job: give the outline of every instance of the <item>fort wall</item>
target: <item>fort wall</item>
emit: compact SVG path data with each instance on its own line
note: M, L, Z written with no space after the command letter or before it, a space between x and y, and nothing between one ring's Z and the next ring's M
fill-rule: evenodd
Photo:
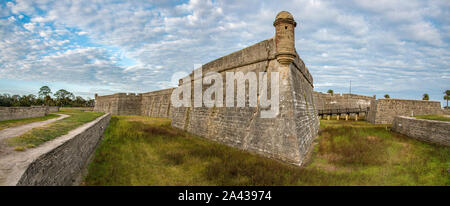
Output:
M368 116L368 122L375 124L392 124L395 116L412 116L417 115L438 114L442 113L440 102L436 101L415 100L397 99L379 99L377 100L372 100L370 106L370 110Z
M111 94L113 95L109 95L101 96L95 95L95 101L94 112L101 112L110 113L114 115L118 115L119 113L119 105L118 107L119 101L119 94Z
M41 117L47 115L48 113L56 111L57 110L53 107L50 108L46 106L32 106L30 107L0 107L0 121L12 120L28 118Z
M128 94L124 93L116 93L116 94L104 96L95 96L95 103L94 112L101 112L110 113L114 115L140 115L140 104L142 96L138 94L138 95L132 93Z
M183 107L173 108L172 121L172 126L209 139L231 146L297 165L302 165L311 149L312 142L318 132L319 125L313 95L313 78L295 50L287 56L280 59L276 37L261 42L206 64L202 68L203 74L212 71L221 73L225 86L225 72L241 72L245 75L249 72L280 72L280 112L275 118L261 118L261 112L270 108L254 107L206 107L194 107L192 96L191 101L191 107ZM282 29L293 29L287 26L283 26ZM191 94L195 91L191 83ZM208 86L203 85L203 90L207 90ZM189 74L193 81L194 74ZM248 88L248 81L245 87ZM257 99L260 99L260 92ZM248 96L245 102L248 103ZM224 101L226 96L224 91Z
M138 94L131 93L127 94L123 93L120 93L116 95L117 100L117 114L120 115L138 115L140 114L142 95Z
M360 95L342 93L344 94L333 94L317 92L313 92L314 101L318 110L335 109L344 109L365 108L370 107L370 104L371 100L375 100L377 98L373 97Z
M431 142L447 146L450 146L450 122L431 120L419 119L413 118L415 117L396 116L393 121L392 129L397 132L401 133L413 138L423 141Z
M59 112L60 107L58 106L49 106L49 113Z
M442 113L446 115L450 115L450 109L442 109Z
M128 94L124 93L119 93L111 95L101 96L95 96L95 103L94 112L101 112L110 113L114 115L139 115L155 117L170 117L171 106L170 101L170 96L172 92L173 88L144 93L137 94L131 93Z
M96 95L96 102L94 111L107 112L114 114L137 114L155 117L170 117L172 121L172 126L217 142L297 165L303 165L309 152L311 152L313 139L317 136L319 125L316 106L313 96L313 78L295 50L294 31L296 24L292 16L287 12L280 12L274 23L276 30L275 37L258 43L210 62L202 66L202 78L209 72L217 72L222 76L223 84L223 99L226 100L226 72L241 72L245 75L249 72L255 72L258 79L260 72L267 72L269 83L271 72L279 72L279 113L273 118L261 118L261 111L270 110L270 107L261 107L259 103L257 107L249 107L248 90L250 82L246 81L246 107L207 107L203 105L199 107L194 107L194 97L191 95L191 107L171 107L170 96L174 89L161 90L132 96L120 94L109 95L100 97ZM193 72L189 76L191 81L195 81ZM203 85L203 91L207 90L211 85ZM191 83L191 94L194 95L194 85ZM268 95L270 99L271 87L268 85ZM257 98L259 102L261 95L258 90ZM235 103L238 95L234 95ZM122 104L131 104L127 106Z
M172 108L170 101L170 97L174 88L169 88L171 89L167 89L151 92L141 94L142 98L140 104L140 115L146 116L157 117L162 117L169 118L171 114Z

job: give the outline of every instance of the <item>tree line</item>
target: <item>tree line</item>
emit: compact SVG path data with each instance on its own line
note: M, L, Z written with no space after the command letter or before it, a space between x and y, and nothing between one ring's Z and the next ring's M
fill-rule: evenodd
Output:
M73 93L63 89L57 91L53 94L50 88L47 86L42 86L37 94L37 96L33 94L24 95L20 96L21 95L0 94L0 106L8 107L15 106L30 106L34 105L36 106L45 105L50 106L73 107L94 107L94 100L89 98L85 99L80 96L75 96ZM52 99L52 94L54 95Z

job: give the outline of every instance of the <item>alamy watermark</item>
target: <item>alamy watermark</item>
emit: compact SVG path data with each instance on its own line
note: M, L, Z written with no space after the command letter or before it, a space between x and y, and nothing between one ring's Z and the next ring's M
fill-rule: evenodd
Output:
M225 75L226 80L225 85L225 103L224 100L224 93L223 78L221 74L216 72L209 72L203 75L201 65L195 65L193 80L193 106L196 107L245 107L261 107L261 118L275 118L279 113L279 72L270 72L270 92L268 90L268 72L259 72L257 77L257 73L249 71L245 74L242 72L226 72ZM191 94L192 88L192 78L188 75L182 79L182 84L173 91L171 97L171 102L174 107L191 107L192 98ZM248 105L246 105L246 91L248 89ZM204 91L203 85L210 85ZM248 81L248 87L245 86ZM259 99L258 96L258 88L259 90ZM270 93L270 100L268 97Z

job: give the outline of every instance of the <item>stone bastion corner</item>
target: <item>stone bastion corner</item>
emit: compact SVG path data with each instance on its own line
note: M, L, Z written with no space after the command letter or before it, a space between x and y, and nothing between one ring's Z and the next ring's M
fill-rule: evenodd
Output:
M276 16L273 24L275 28L275 36L210 62L202 65L203 74L210 72L217 72L225 78L225 72L241 72L245 74L249 72L278 72L280 77L279 98L279 114L274 118L261 118L260 113L268 108L254 107L182 107L173 107L170 101L170 96L174 88L135 95L117 94L102 96L96 95L94 111L105 112L118 115L130 114L135 115L143 115L155 117L167 117L172 119L172 126L217 142L299 166L304 165L312 147L312 142L318 133L319 125L316 107L313 96L313 78L295 48L295 29L297 24L293 16L289 12L283 11ZM203 91L207 89L209 85L203 85ZM194 77L193 72L189 76Z

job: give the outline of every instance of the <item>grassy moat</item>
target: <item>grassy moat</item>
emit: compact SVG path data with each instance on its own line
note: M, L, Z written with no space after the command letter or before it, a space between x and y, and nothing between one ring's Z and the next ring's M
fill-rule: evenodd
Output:
M450 185L450 148L418 141L390 131L388 125L373 125L363 121L321 120L321 130L315 144L312 158L306 167L300 168L255 155L189 134L171 127L169 119L134 116L113 116L93 160L89 166L89 171L83 185L446 185Z

